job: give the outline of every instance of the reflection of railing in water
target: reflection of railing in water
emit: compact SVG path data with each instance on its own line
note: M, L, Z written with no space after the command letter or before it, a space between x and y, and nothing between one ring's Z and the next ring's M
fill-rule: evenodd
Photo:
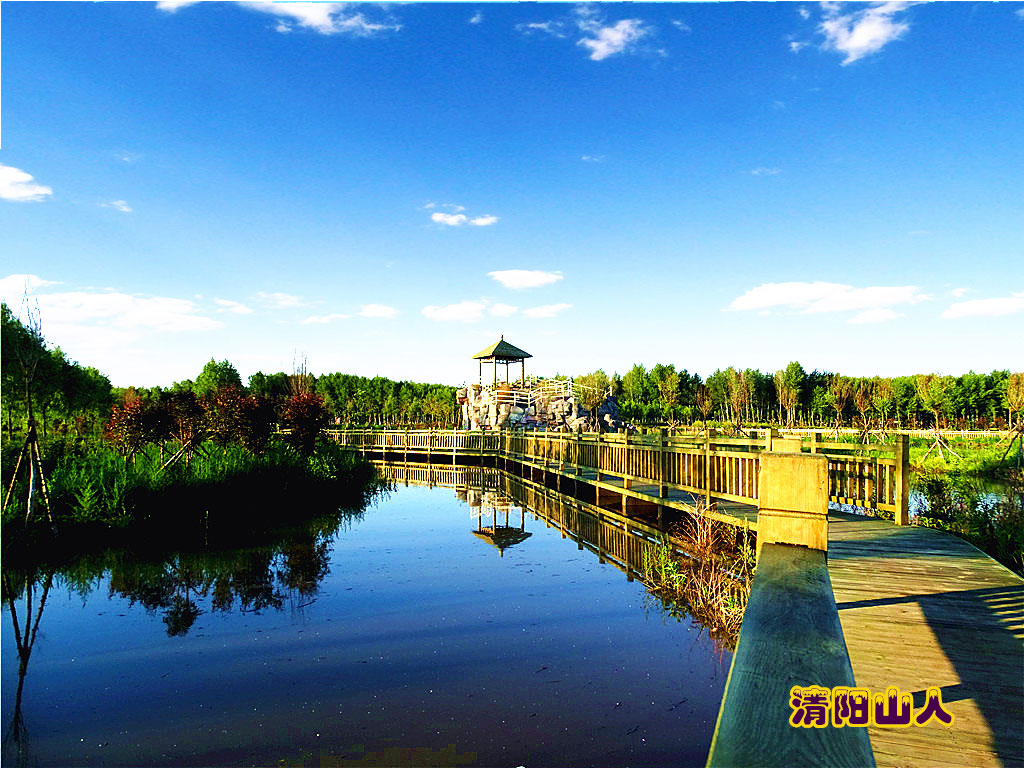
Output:
M382 477L396 483L451 488L474 509L485 508L489 511L522 507L536 519L558 529L563 537L574 540L580 549L587 549L596 554L601 562L609 562L624 572L630 580L643 574L644 553L665 535L655 527L579 500L542 485L499 469L475 466L454 467L438 465L374 462Z

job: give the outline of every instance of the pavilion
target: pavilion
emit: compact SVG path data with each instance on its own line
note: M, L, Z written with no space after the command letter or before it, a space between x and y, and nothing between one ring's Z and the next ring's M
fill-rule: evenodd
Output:
M484 362L494 365L493 383L497 385L497 365L504 363L506 367L506 383L509 375L508 367L510 363L519 362L522 367L522 379L525 383L525 359L533 356L505 341L502 335L499 341L489 347L474 355L473 358L479 360L479 380L482 385L482 371Z

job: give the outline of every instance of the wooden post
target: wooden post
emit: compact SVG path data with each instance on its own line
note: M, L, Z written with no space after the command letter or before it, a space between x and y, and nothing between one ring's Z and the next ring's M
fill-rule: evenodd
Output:
M778 431L775 427L771 427L764 430L764 450L769 452L773 450L773 440L780 436Z
M797 545L828 552L828 461L827 456L772 452L760 455L757 552L759 558L763 544L773 543Z
M631 455L629 439L629 433L627 428L624 434L623 447L623 464L621 468L623 475L623 489L631 488L632 484L631 469Z
M707 508L710 508L711 488L711 439L716 431L712 429L708 429L705 435L704 458L704 475L705 503Z
M659 498L664 498L668 495L665 483L667 457L666 444L666 428L659 429L658 446L658 459L659 467L658 471L659 491ZM661 512L661 507L659 507L659 517Z
M909 449L909 435L902 434L896 436L895 452L896 464L895 480L896 484L895 500L897 507L894 517L895 525L909 525L909 474L910 470Z
M600 482L602 479L602 471L601 433L599 428L596 434L596 479Z
M816 454L820 452L821 432L812 432L810 438L810 454Z

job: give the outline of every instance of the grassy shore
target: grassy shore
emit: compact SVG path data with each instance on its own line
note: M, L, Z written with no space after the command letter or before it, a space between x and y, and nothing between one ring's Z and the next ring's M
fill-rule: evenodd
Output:
M273 443L260 453L253 453L238 445L223 446L208 442L200 445L188 462L181 461L163 470L164 460L176 450L174 445L142 452L129 461L104 443L66 442L47 445L46 464L52 525L42 504L37 502L26 524L27 483L22 476L2 521L4 556L35 546L81 549L128 544L153 538L194 540L198 533L207 539L229 539L346 508L360 508L380 486L372 465L332 444L321 442L310 456L304 456L282 443ZM8 473L12 465L5 454L4 468Z

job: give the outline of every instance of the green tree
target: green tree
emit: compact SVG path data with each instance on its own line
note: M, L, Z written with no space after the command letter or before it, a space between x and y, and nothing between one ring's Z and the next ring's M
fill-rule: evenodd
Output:
M242 384L241 378L235 367L226 359L218 362L211 358L197 378L192 390L198 395L212 395L220 389L233 387L242 390Z

